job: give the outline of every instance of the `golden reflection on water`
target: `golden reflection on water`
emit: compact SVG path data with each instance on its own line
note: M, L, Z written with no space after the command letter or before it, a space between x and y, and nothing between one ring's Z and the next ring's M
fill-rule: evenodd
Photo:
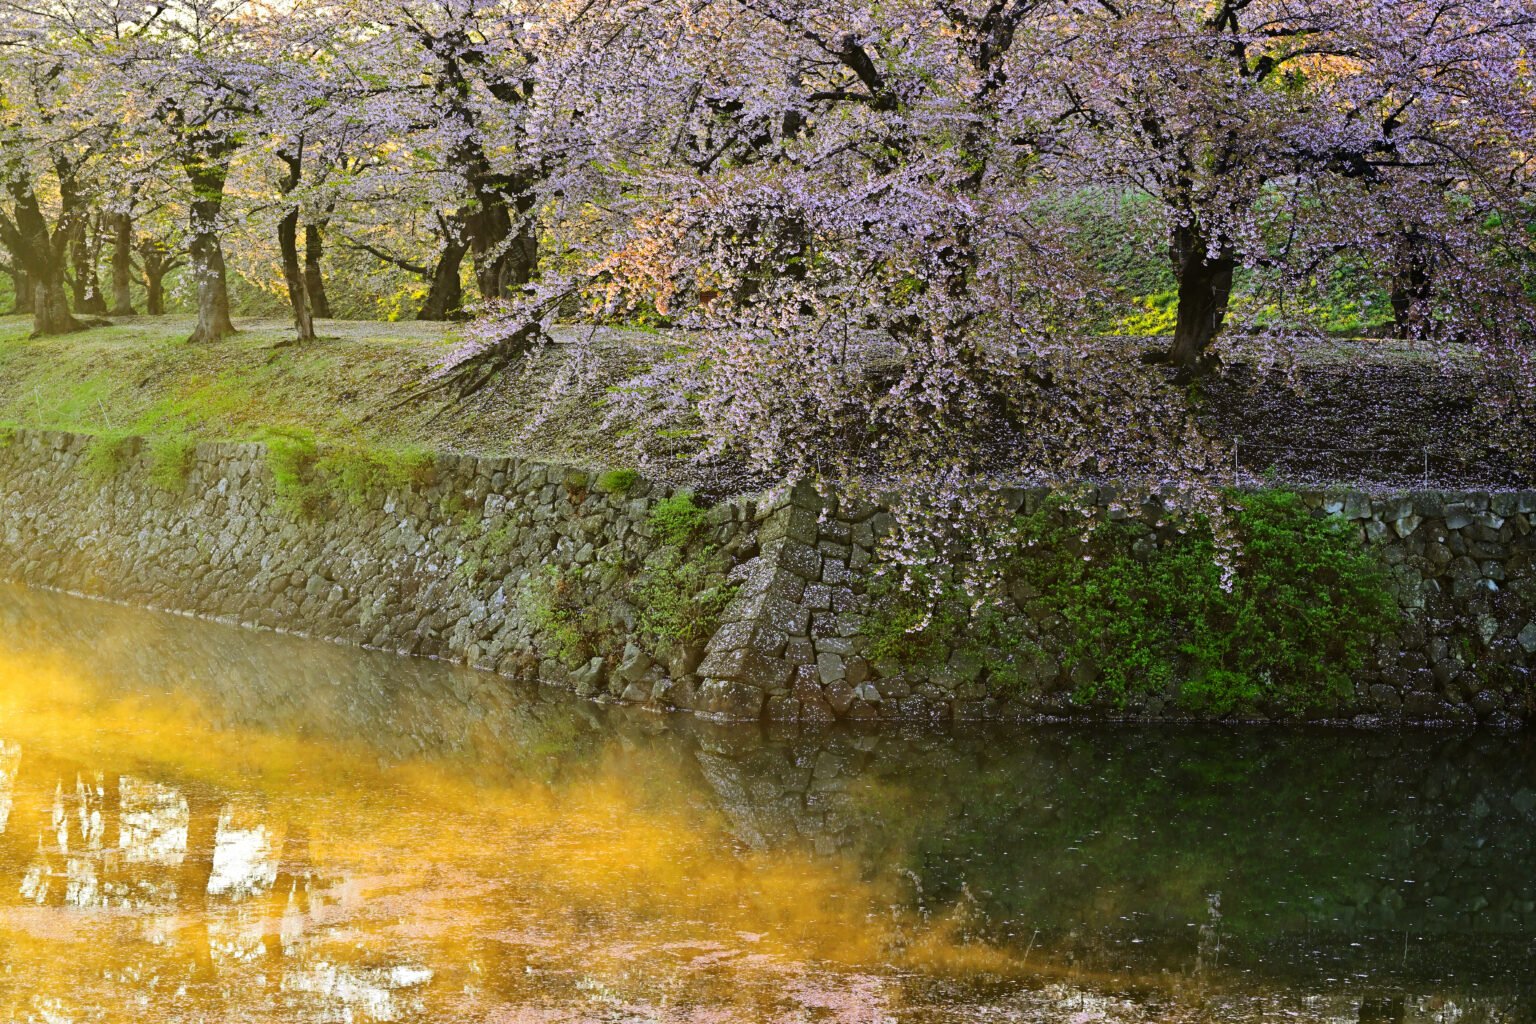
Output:
M612 744L558 782L509 775L493 781L471 779L440 759L383 762L367 745L237 727L210 728L220 709L191 706L196 694L104 694L64 659L0 657L0 821L0 873L9 891L0 904L0 1014L7 1020L261 1019L271 1015L309 1019L566 1020L600 1016L704 1020L749 1019L817 1007L827 1020L862 1020L900 993L890 980L908 972L1006 971L1009 958L984 946L956 941L946 920L923 922L896 908L900 897L846 861L744 847L671 756L643 746Z
M1295 993L1248 978L1220 992L1218 928L1168 945L1185 966L1093 967L1027 931L1005 946L983 940L969 892L937 902L911 867L945 821L943 802L966 781L788 765L799 782L774 792L763 766L858 749L857 735L803 754L679 729L651 716L605 717L583 702L534 698L482 674L0 589L0 1021L385 1021L947 1022L1354 1021L1359 989ZM1005 883L1059 892L1074 919L1102 928L1143 906L1204 907L1211 870L1131 873L1082 890L1021 866ZM1046 795L1023 792L1005 802L1038 829L1056 813ZM811 825L798 833L775 826L773 809L787 797ZM970 790L1029 786L1029 774L969 779ZM1462 1024L1503 1019L1486 1008L1449 1005ZM1448 1020L1433 1001L1409 1021ZM1009 850L985 850L988 859L1006 865ZM1156 884L1155 899L1128 891ZM1118 832L1095 842L1125 845Z

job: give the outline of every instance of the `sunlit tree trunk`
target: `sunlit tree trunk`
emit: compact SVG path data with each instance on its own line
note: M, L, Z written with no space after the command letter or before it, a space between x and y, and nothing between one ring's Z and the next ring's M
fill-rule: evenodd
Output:
M231 143L208 157L196 156L184 161L184 168L193 187L194 198L191 204L189 253L191 269L197 292L197 324L189 341L194 343L216 341L236 333L231 319L225 262L218 225L227 175L227 156L234 149Z
M116 316L127 316L135 314L132 303L132 259L134 244L132 215L126 212L118 212L112 217L113 239L112 275L113 300L110 313Z

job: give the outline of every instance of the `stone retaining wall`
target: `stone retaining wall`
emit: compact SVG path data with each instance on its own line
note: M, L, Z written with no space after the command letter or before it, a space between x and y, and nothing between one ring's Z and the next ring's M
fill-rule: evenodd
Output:
M992 684L984 669L961 658L930 672L870 662L861 632L868 603L865 587L889 514L874 506L838 509L804 487L712 507L691 544L706 546L736 589L709 641L693 646L646 641L630 582L667 553L650 514L669 489L639 480L619 494L604 494L585 471L506 458L437 457L429 479L372 494L334 495L308 515L296 512L280 493L263 445L201 443L182 482L168 488L152 480L150 453L134 441L107 475L89 458L90 437L20 430L0 446L0 578L410 654L442 658L615 700L730 717L810 720L1118 716L1152 719L1174 714L1161 697L1120 708L1081 706L1070 700L1073 681L1056 658L1035 658L1024 688ZM1515 722L1531 716L1536 637L1536 492L1394 497L1309 495L1311 505L1354 520L1391 566L1405 618L1358 679L1355 701L1339 713L1368 720ZM602 648L576 660L558 647L528 594L550 572L581 579L581 599L603 604ZM1278 709L1244 708L1245 719L1279 715ZM1018 491L1021 509L1041 500L1041 492Z

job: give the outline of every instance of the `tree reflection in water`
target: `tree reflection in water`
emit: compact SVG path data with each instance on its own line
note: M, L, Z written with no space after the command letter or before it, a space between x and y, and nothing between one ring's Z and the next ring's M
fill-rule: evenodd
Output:
M1536 934L1536 760L1522 737L1024 729L916 733L778 732L621 711L525 690L474 672L12 590L0 594L0 1020L592 1020L1067 1021L1388 1020L1506 1020L1532 1011L1529 974Z

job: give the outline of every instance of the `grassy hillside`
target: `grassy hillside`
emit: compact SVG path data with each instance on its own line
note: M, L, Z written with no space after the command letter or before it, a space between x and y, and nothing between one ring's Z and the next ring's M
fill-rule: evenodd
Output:
M512 454L601 468L634 464L637 456L616 442L622 429L604 425L601 409L606 386L662 349L650 335L606 331L595 346L594 372L546 409L551 380L567 360L564 345L549 348L523 372L512 372L469 401L458 405L441 394L401 403L457 340L451 324L321 321L319 341L309 345L281 344L292 339L292 326L281 320L239 320L237 336L211 345L187 345L191 317L123 317L112 326L54 338L30 338L30 318L0 317L0 424L100 433L154 435L178 434L213 440L261 440L275 432L313 436L317 442L394 450L426 448L482 454ZM658 439L647 446L655 471L678 479L691 475L675 440Z
M648 475L720 493L762 485L736 463L696 464L688 459L694 444L686 422L660 432L610 420L605 409L610 388L669 353L672 342L655 334L603 329L578 365L570 360L572 345L555 344L462 404L440 393L408 398L458 340L453 325L322 320L317 343L293 345L291 324L277 319L239 319L237 336L209 345L187 345L191 317L123 317L112 326L55 338L30 338L30 319L0 316L0 425L32 426L108 435L134 434L181 440L263 440L275 434L378 451L434 450L527 457L597 469L641 467ZM1341 481L1421 486L1427 448L1435 482L1478 487L1532 477L1532 469L1510 453L1484 399L1488 384L1481 358L1471 349L1427 350L1395 342L1335 339L1298 348L1289 366L1269 370L1254 364L1235 338L1227 372L1203 384L1197 400L1213 436L1243 438L1239 459L1247 472L1302 482ZM1101 355L1134 366L1144 338L1103 338ZM557 333L557 342L573 341L577 328ZM563 379L558 399L550 398L557 375Z

